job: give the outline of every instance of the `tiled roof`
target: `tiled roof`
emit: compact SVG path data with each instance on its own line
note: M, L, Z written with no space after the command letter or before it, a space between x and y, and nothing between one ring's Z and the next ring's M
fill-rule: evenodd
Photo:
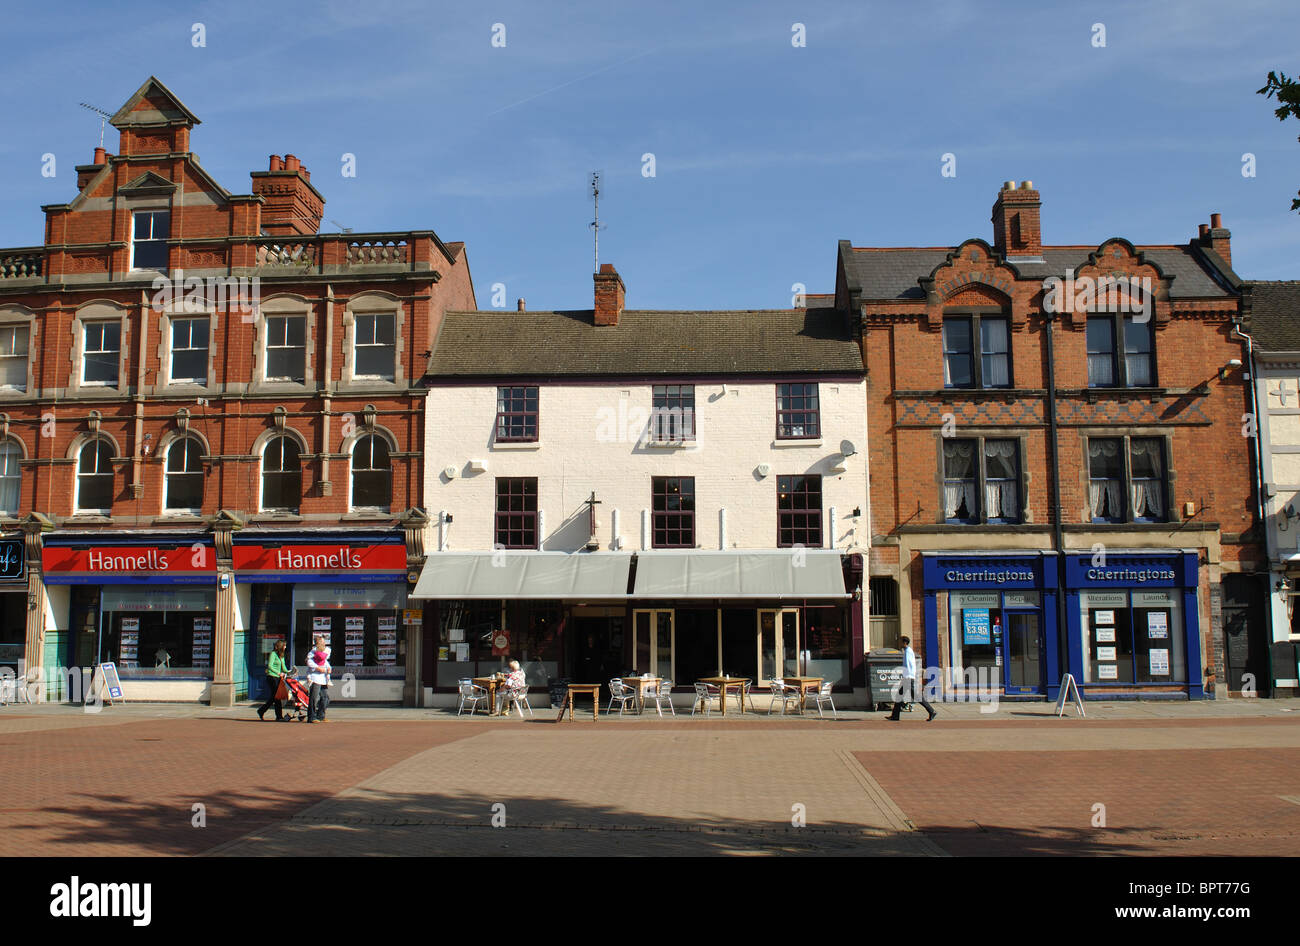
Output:
M843 314L821 305L805 310L697 311L622 311L617 326L594 326L592 311L490 311L448 312L442 321L428 369L432 378L526 375L532 376L691 375L719 374L862 373L860 350L845 328Z
M882 249L855 248L845 256L846 273L852 286L860 287L864 300L924 300L924 294L917 281L931 273L956 248L918 248ZM1222 297L1231 294L1214 278L1209 267L1190 246L1139 247L1138 249L1166 275L1174 277L1170 287L1170 299ZM1041 263L1010 261L1023 278L1040 279L1055 275L1063 277L1067 268L1079 271L1095 248L1077 247L1050 247L1043 250Z
M1300 281L1247 281L1244 285L1243 309L1246 316L1247 330L1260 350L1266 352L1300 352Z

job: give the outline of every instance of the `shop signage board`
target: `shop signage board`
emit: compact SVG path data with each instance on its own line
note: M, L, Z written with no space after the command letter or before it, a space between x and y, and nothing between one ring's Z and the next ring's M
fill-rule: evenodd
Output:
M1066 673L1061 682L1058 700L1056 706L1056 716L1062 717L1067 702L1070 698L1070 694L1073 693L1073 702L1079 715L1083 718L1086 714L1076 682L1072 674Z
M111 662L106 662L99 665L99 682L98 686L106 688L109 699L120 701L124 700L122 687L115 664Z
M404 544L382 544L354 545L337 542L331 543L268 545L235 545L232 551L236 579L240 581L316 581L338 578L353 581L379 580L393 581L399 574L404 581L406 570L406 552Z
M47 546L42 550L42 567L47 582L69 584L125 584L166 582L199 584L213 582L215 578L215 551L212 546L198 542L173 546L115 546L101 545L89 547Z
M0 583L19 582L26 578L25 566L24 543L22 539L5 539L0 541Z

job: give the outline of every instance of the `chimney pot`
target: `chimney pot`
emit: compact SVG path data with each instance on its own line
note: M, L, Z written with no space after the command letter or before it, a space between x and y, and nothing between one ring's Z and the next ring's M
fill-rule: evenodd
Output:
M95 147L93 164L97 166L103 166L106 162L106 150L102 147Z
M1003 190L1014 190L1016 185L1016 181L1005 181L1003 184Z
M1211 213L1210 226L1213 229L1218 229L1222 228L1222 221L1220 213Z
M517 311L526 311L526 305L524 297L520 297L517 301Z
M297 171L300 166L300 162L298 158L291 154L286 154L284 157L284 170L291 171Z
M1031 180L1027 180L1022 182L1020 186L1021 190L1033 190L1033 183Z
M1199 236L1203 241L1208 235L1209 229L1210 229L1208 224L1203 223L1199 225Z
M303 167L299 170L303 176L305 180L310 181L311 177L310 171Z
M272 154L269 159L269 171L278 171L282 169L283 165L282 158L278 155Z

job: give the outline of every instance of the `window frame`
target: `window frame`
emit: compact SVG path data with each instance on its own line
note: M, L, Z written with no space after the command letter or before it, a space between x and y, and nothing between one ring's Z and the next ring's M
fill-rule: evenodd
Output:
M694 442L696 435L695 384L653 384L652 389L652 405L650 431L651 441L657 443L679 443Z
M776 410L775 439L780 440L820 440L822 436L822 429L820 421L820 391L818 382L792 381L775 383L775 400ZM812 432L796 434L789 431L796 429L805 429L810 426L814 427ZM803 424L794 423L794 417L804 417ZM803 407L791 406L798 400L804 401ZM793 389L797 387L812 390L796 393ZM782 407L783 396L787 407ZM808 399L812 401L811 407L807 403Z
M122 346L123 331L122 322L117 319L88 319L79 321L81 340L80 361L81 359L79 387L90 387L119 388L122 380L121 360L123 351ZM106 355L113 351L116 355L114 366L114 376L112 380L88 380L86 376L90 354ZM98 328L101 332L100 344L103 345L103 331L111 326L117 330L117 348L113 350L101 348L90 350L88 335L92 328Z
M1022 437L978 434L969 437L951 438L940 438L939 463L940 492L939 499L939 509L945 525L960 526L1001 525L1019 525L1025 522L1025 506L1024 443ZM966 482L948 476L943 445L956 442L969 442L974 444L975 455L974 476L976 509L970 518L947 518L944 488L952 481ZM1009 443L1015 448L1012 460L1015 475L1009 479L1016 485L1016 512L1014 517L1005 516L989 517L988 510L987 488L990 480L999 482L1008 481L1007 477L989 477L987 447L988 442Z
M0 382L0 393L11 394L28 392L31 367L31 321L13 321L0 323L0 340L11 333L15 343L17 335L20 331L26 333L26 346L23 354L5 354L0 350L0 363L11 360L16 362L22 359L22 385L8 385ZM1 379L4 373L0 372Z
M163 468L163 515L201 515L205 488L205 470L203 461L206 451L203 443L192 434L175 438L167 446L162 458ZM170 504L172 480L176 477L197 477L199 485L199 506L174 506ZM197 469L193 470L187 468L177 471L170 470L172 452L178 447L187 448L191 444L198 450L197 461Z
M825 530L823 525L824 509L823 477L819 474L793 474L776 476L777 522L777 548L821 548L824 541ZM806 505L796 507L793 502L795 497L811 495L811 490L798 488L796 484L802 481L804 485L815 480L817 497L816 516L816 541L811 541L809 519L814 507ZM795 516L804 516L803 525L795 525ZM787 508L783 508L783 498L787 494L791 500ZM782 540L785 532L791 533L789 542ZM798 533L803 533L806 541L798 541Z
M396 381L397 375L398 320L396 311L390 310L352 312L352 379L358 381L380 381L392 383ZM375 374L363 373L359 370L359 357L362 348L387 350L388 356L384 362L387 367L386 373ZM390 318L392 339L391 343L381 344L371 341L364 344L361 340L361 325L363 320L371 320L371 328L370 337L372 341L378 334L379 319Z
M497 408L494 426L493 441L499 443L534 443L540 441L540 387L536 385L498 385L496 390L497 394ZM522 427L523 433L516 435L509 432L512 428L512 420ZM512 406L517 402L523 405L521 410L506 410L504 406ZM531 392L533 410L527 410ZM506 392L520 392L515 394Z
M1172 498L1171 442L1167 436L1134 434L1087 434L1084 441L1085 475L1088 486L1088 501L1089 522L1096 524L1167 524L1175 521ZM1092 470L1091 446L1094 441L1114 441L1120 444L1121 475L1119 482L1122 514L1118 517L1100 517L1092 514L1091 497L1091 486L1095 481L1110 482L1112 478L1094 477ZM1133 472L1132 441L1140 441L1158 446L1162 469L1159 477L1134 477ZM1161 501L1164 510L1163 517L1136 516L1133 502L1133 487L1136 482L1159 484Z
M0 441L0 497L4 496L6 481L16 480L17 484L16 493L16 503L12 511L0 504L0 517L15 518L22 507L22 464L25 457L25 450L23 445L15 438L11 436ZM12 474L6 472L7 468L7 460L11 454L14 459L14 470Z
M288 384L305 384L307 378L308 356L308 313L286 313L268 313L263 316L264 333L263 350L263 381L267 383ZM301 351L301 377L274 375L270 374L270 359L272 350L281 351ZM289 334L289 324L292 319L302 321L303 341L301 346L288 344ZM283 319L285 325L284 336L285 344L281 345L273 344L271 336L272 322Z
M1009 314L1003 309L956 309L943 312L940 339L945 390L1007 390L1015 387L1012 322ZM1004 323L1006 338L1006 351L986 353L991 356L1004 355L1007 363L1007 382L1003 384L986 383L985 377L983 341L984 337L982 326L985 321ZM971 383L967 385L953 384L947 380L949 356L962 354L966 358L970 368ZM964 352L949 349L947 326L955 321L965 321L969 328L970 348Z
M1111 343L1110 357L1111 365L1111 384L1094 384L1090 377L1086 379L1088 389L1097 390L1143 388L1153 388L1159 385L1155 323L1151 315L1139 323L1132 314L1103 312L1087 314L1084 327L1085 343L1085 365L1092 354L1087 337L1089 325L1104 323L1108 324ZM1150 381L1140 384L1130 383L1128 360L1129 354L1145 354L1149 360ZM1148 351L1128 351L1127 330L1130 325L1143 326L1150 341Z
M656 549L694 549L696 545L696 530L695 477L656 476L651 478L651 548ZM679 509L668 509L669 502L676 495ZM683 502L689 502L689 509L681 509ZM677 541L670 541L671 536L676 536ZM662 532L663 541L659 540Z
M140 271L156 271L165 272L169 271L169 250L171 209L145 209L132 211L131 222L130 257L129 270L133 272ZM163 260L161 265L138 265L137 246L142 243L161 246ZM137 235L137 220L147 215L150 219L150 235L148 239L140 239ZM155 236L157 220L160 216L166 218L166 235L159 237Z
M496 477L494 490L493 549L540 550L542 539L538 526L539 492L539 481L537 477ZM517 510L501 508L503 499L507 502L517 497L522 499L524 507L531 504L531 509L526 508ZM531 544L526 541L530 530L532 535Z
M195 384L206 387L209 379L211 353L212 319L209 314L173 315L168 317L167 334L168 356L168 384ZM193 352L204 351L203 378L176 377L176 352ZM176 325L183 322L190 324L189 339L189 347L177 349L175 343ZM202 349L193 346L194 337L193 322L202 321L207 322L207 328L204 334L204 345Z
M349 510L356 512L377 512L388 513L392 506L393 470L392 455L393 449L387 438L383 436L377 431L369 431L358 436L354 441L349 452ZM387 502L380 504L360 504L356 503L357 484L356 477L358 472L372 474L385 473L387 477ZM358 450L367 441L372 441L369 462L374 463L374 442L382 443L386 452L387 466L382 469L372 466L359 469L356 464Z
M302 444L296 438L286 432L275 434L267 438L263 444L259 453L259 487L258 508L261 513L299 515L304 497L303 478ZM297 452L298 503L293 506L269 506L266 501L266 484L268 475L286 476L294 471L284 471L284 453L282 447L280 455L280 468L273 471L267 470L267 453L276 442L287 442L292 444Z
M113 441L101 435L86 438L80 445L76 453L76 480L73 501L74 515L97 515L106 516L111 515L116 474L112 461L116 452L116 448ZM109 502L107 506L86 506L82 504L82 494L83 478L88 476L106 478L108 482L108 498ZM86 450L95 448L95 471L88 473L82 471L82 458ZM98 469L101 448L109 451L106 459L107 471Z

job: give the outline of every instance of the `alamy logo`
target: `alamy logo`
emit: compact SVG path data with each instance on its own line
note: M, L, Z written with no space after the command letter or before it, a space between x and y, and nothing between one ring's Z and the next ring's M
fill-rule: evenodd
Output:
M1135 318L1134 322L1146 322L1152 314L1153 292L1151 278L1119 275L1105 276L1096 279L1087 276L1075 278L1073 269L1067 269L1065 278L1053 276L1043 280L1044 293L1043 310L1052 313L1131 313L1142 318Z
M151 921L151 883L81 883L79 877L74 874L68 884L60 883L53 885L50 890L51 895L50 914L55 917L131 917L135 926L148 926Z

